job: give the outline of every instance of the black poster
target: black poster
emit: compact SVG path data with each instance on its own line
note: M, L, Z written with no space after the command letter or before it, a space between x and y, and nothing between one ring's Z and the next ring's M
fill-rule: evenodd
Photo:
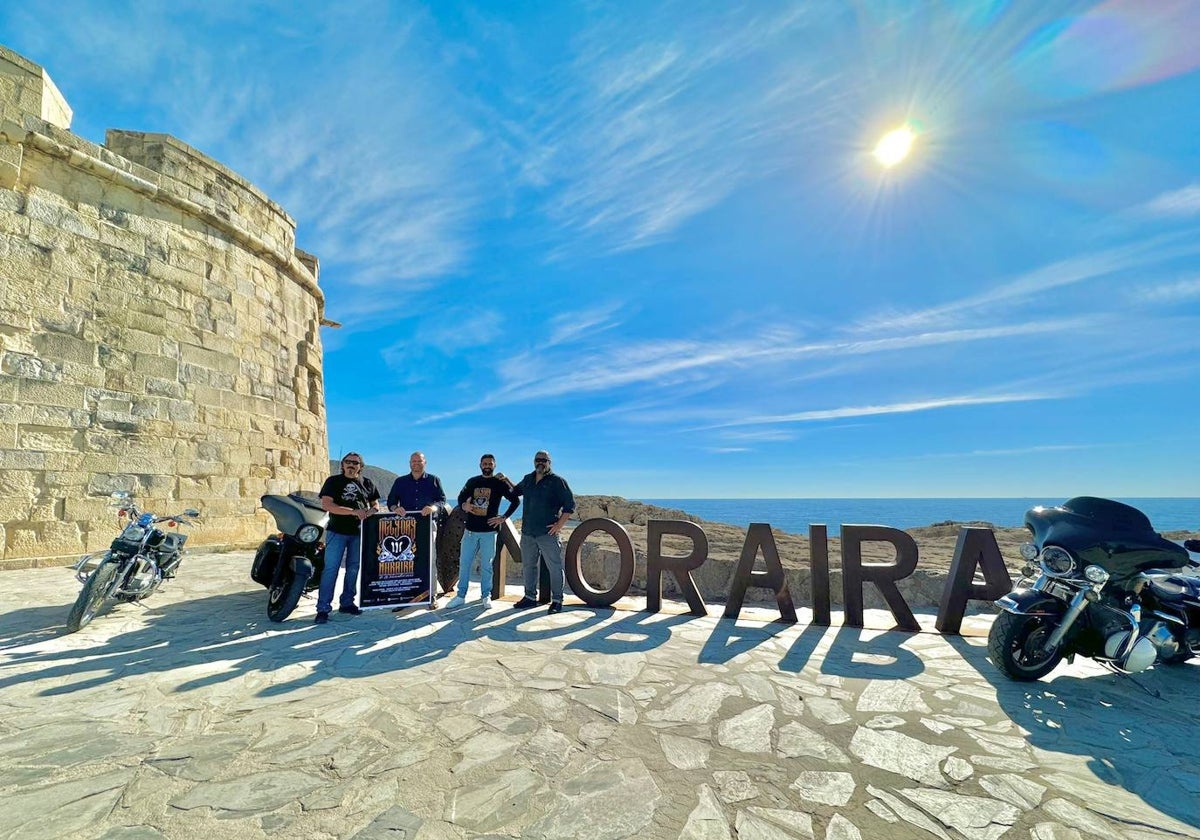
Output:
M437 520L433 517L390 514L374 515L364 522L361 544L360 605L365 609L384 607L429 605L432 601Z

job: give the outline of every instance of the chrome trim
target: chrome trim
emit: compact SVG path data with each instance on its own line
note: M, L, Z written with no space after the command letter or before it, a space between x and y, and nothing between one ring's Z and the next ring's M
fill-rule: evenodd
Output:
M1149 615L1183 626L1187 627L1187 622L1176 616L1171 615L1158 611L1152 611Z

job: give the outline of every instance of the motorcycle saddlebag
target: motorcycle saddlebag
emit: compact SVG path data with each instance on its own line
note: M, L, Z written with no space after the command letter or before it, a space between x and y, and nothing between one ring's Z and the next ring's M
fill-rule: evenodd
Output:
M251 571L251 578L257 583L265 587L269 586L273 579L276 567L282 556L283 545L282 539L277 536L270 536L258 548L253 561Z

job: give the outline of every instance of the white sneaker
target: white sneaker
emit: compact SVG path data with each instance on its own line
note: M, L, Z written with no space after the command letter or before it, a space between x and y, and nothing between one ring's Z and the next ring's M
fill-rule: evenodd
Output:
M481 606L484 611L490 610L491 606L491 598L485 595L481 599Z
M465 599L461 596L456 595L446 604L447 608L455 608L461 606L465 603Z

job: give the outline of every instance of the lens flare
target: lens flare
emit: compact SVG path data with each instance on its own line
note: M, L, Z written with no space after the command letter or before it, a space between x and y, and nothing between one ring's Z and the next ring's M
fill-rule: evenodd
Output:
M916 135L911 126L905 125L888 132L881 138L871 154L884 168L892 168L908 157L911 151Z

